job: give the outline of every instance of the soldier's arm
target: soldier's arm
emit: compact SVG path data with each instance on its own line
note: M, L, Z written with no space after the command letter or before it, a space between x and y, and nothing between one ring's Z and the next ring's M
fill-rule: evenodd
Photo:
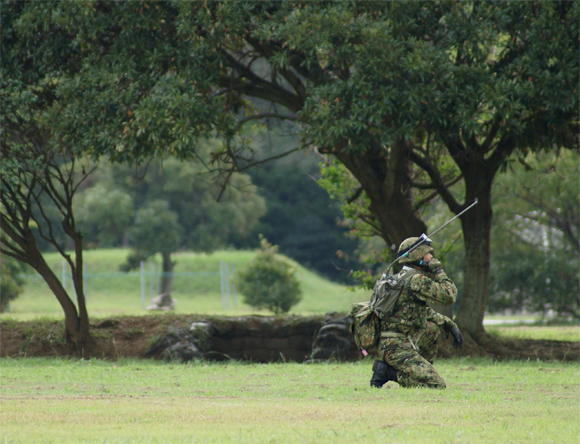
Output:
M444 271L441 271L432 279L427 276L422 274L418 274L412 277L409 286L411 293L417 298L424 301L444 305L450 305L455 302L457 293L457 288L451 279L447 277Z
M427 311L427 321L432 322L442 328L446 331L450 331L453 327L457 327L453 320L446 316L437 312L428 306Z

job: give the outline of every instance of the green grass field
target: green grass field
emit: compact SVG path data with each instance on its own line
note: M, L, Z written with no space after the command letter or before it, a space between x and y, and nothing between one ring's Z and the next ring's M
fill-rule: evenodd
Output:
M503 361L469 358L442 360L435 364L448 385L447 390L403 389L391 382L381 390L370 390L371 360L354 363L287 364L217 363L170 364L147 360L91 361L37 358L16 359L0 358L0 443L306 443L580 443L580 368L577 363ZM220 284L220 260L240 269L252 259L254 253L224 251L206 255L189 253L178 254L174 289L177 313L240 315L255 313L237 294L237 305L223 309ZM88 309L91 318L143 314L140 272L125 274L116 272L127 250L99 250L86 252ZM347 312L353 302L368 299L368 292L351 290L327 281L296 264L304 293L302 302L291 311L295 314L319 314L331 311ZM27 320L41 317L63 319L60 306L41 279L28 277L25 293L12 303L10 313L0 315L0 320ZM554 326L496 325L486 328L493 335L523 339L542 339L580 341L580 328L576 325ZM49 263L61 277L63 261L56 255L48 255ZM147 279L146 288L148 304L150 287Z
M338 443L578 443L580 435L580 370L577 363L501 362L479 359L455 359L436 362L436 366L448 384L447 390L403 389L392 382L379 391L368 388L372 362L364 361L352 364L211 364L200 362L189 365L171 365L150 361L120 361L114 362L47 359L1 359L0 364L0 443Z
M503 338L520 339L538 339L558 341L580 342L580 326L574 326L503 326L487 326L486 331L492 335Z
M234 292L231 284L229 302L224 309L221 290L220 260L229 264L229 270L240 270L254 258L255 251L219 251L211 254L177 253L172 297L176 300L176 313L239 315L257 313L254 309L244 304L242 296L237 292L234 307ZM122 273L117 270L126 257L129 250L112 249L108 250L89 250L84 253L86 268L86 293L89 315L94 318L115 315L136 315L146 313L143 309L141 275L140 271ZM288 259L297 269L297 275L303 291L303 300L290 311L294 314L318 314L331 311L348 312L352 303L368 299L369 293L361 290L352 291L345 286L330 282ZM30 275L26 281L24 293L10 304L10 313L2 315L21 320L31 319L40 316L62 318L62 309L40 276ZM145 308L149 305L152 286L153 296L157 296L157 279L155 275L161 261L157 257L153 262L153 280L149 280L151 268L148 261L145 266ZM62 258L56 253L46 254L47 261L60 278L62 274ZM71 292L70 271L65 279L65 287ZM233 276L229 283L234 284Z

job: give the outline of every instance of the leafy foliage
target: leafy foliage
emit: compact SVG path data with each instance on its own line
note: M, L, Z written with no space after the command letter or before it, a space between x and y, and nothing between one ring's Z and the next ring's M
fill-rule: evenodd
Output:
M134 218L133 200L129 194L120 189L110 189L101 183L77 194L75 201L74 211L80 228L86 240L102 247L113 247L121 244L126 232L126 228L131 225Z
M497 238L493 245L491 283L488 301L490 310L512 309L517 310L524 309L546 313L549 309L562 316L580 317L579 257L580 197L578 193L578 167L580 159L578 153L564 153L559 157L551 155L528 156L512 166L512 173L499 178L496 191L496 217L494 230Z
M164 160L150 159L148 163L138 167L102 162L93 177L86 181L84 191L79 194L75 211L79 218L79 226L86 231L86 240L94 245L106 246L110 241L114 246L127 245L133 248L121 270L126 271L139 267L140 262L157 253L161 253L163 261L162 293L170 293L172 269L175 264L170 255L181 249L200 251L210 251L227 246L233 234L242 237L247 237L265 211L265 200L258 195L248 176L237 173L232 175L226 190L202 173L200 165L193 161L181 161L171 156ZM221 202L215 200L221 193Z
M253 262L249 264L247 268L237 273L237 281L239 285L240 292L244 295L244 299L247 304L257 309L267 309L277 314L286 313L301 300L301 294L300 285L295 276L296 270L288 263L276 257L277 247L268 243L266 239L261 238L261 248Z
M22 293L24 282L20 275L24 270L24 264L9 257L3 257L0 263L0 313L5 312L9 306L9 302L17 298Z
M211 164L227 177L259 162L243 130L246 123L273 120L298 121L301 128L300 146L337 158L359 183L377 224L375 228L389 246L427 230L417 211L438 194L455 214L478 198L480 204L462 218L465 241L465 295L458 315L461 326L480 333L488 282L491 217L491 187L496 174L510 156L531 151L578 147L578 2L194 2L111 2L39 2L9 4L7 15L17 26L14 60L9 55L8 78L31 60L41 66L40 74L57 69L53 101L47 116L57 140L93 153L138 162L152 154L170 153L189 159L199 156L196 141L209 135L223 136L224 144L212 152ZM450 187L464 180L463 194L457 197ZM412 190L423 190L418 200ZM262 101L259 107L249 97Z
M312 155L278 161L251 172L252 182L258 187L260 194L267 200L267 211L244 243L239 241L233 245L243 247L250 246L255 248L260 233L272 243L279 246L279 251L295 260L304 266L335 281L352 283L349 279L349 271L360 266L356 250L359 240L344 236L348 233L348 227L340 222L341 214L338 204L330 200L327 193L317 185L314 179L320 176L317 158ZM249 240L254 243L248 245Z
M163 160L150 159L148 163L137 168L126 165L102 162L92 178L86 181L84 190L78 194L78 200L75 209L79 216L79 224L86 232L87 240L100 244L102 240L114 239L114 246L120 246L124 233L135 224L130 240L131 246L151 253L185 248L197 251L209 251L227 246L228 240L234 233L241 237L248 236L265 211L265 203L248 176L236 173L230 178L229 187L224 191L220 203L216 200L223 189L208 176L201 171L202 167L194 161L180 161L172 156ZM145 235L138 235L145 229L143 221L146 213L149 222L157 227ZM174 222L158 220L167 212L173 214ZM155 200L157 208L153 210L151 206ZM156 242L157 237L167 241Z
M147 256L152 255L158 252L165 253L170 253L176 251L179 245L181 238L183 229L179 223L178 214L171 210L167 201L161 200L155 200L150 202L139 210L136 215L135 222L131 230L131 236L134 244L137 249L145 252Z
M492 266L492 283L488 300L488 307L491 312L500 311L505 309L520 310L524 309L530 312L545 314L551 310L557 315L565 317L570 316L580 320L580 277L579 268L580 264L577 257L558 256L552 252L545 252L534 249L523 254L519 252L507 252L497 255Z

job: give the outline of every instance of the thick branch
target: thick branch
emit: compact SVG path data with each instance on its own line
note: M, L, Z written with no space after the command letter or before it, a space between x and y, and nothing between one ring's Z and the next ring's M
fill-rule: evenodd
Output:
M220 81L221 87L230 87L238 91L251 96L271 101L283 105L292 111L296 113L302 109L303 103L299 97L279 85L267 81L260 77L245 65L239 61L225 50L220 48L221 52L235 70L243 77L241 78L233 78L223 77ZM242 78L248 79L249 83L244 82Z
M419 156L414 150L410 150L410 156L412 161L426 172L432 180L434 188L446 203L452 212L456 213L460 212L462 208L443 181L437 168L430 160L428 157ZM462 174L458 177L461 178Z
M26 214L23 206L21 205L17 195L13 188L7 183L3 181L2 184L2 190L0 190L0 201L2 202L4 213L7 213L8 218L6 218L4 223L9 223L15 227L19 235L24 236L24 231L22 228L27 219L25 216ZM17 211L13 211L12 206L13 204ZM4 196L6 192L9 196Z
M446 134L442 134L441 137L444 144L451 156L459 167L464 175L469 166L470 162L469 155L464 145L461 140L458 136L450 136L449 132Z
M503 117L499 114L497 114L494 119L491 127L484 141L481 146L482 152L487 153L491 149L491 145L497 134L500 128Z
M0 223L2 227L2 231L16 244L19 246L22 252L26 251L26 237L23 235L21 235L15 231L15 228L20 228L13 225L7 220L4 214L0 214ZM14 245L9 244L2 238L2 243L4 243L8 246L15 251L17 251Z
M31 265L30 261L28 257L24 251L16 249L14 246L4 240L0 240L3 247L0 247L0 253L9 256L22 262L27 263Z
M486 163L490 171L495 174L503 162L512 154L516 147L515 141L512 136L508 134L504 134L500 139L500 140L490 156L486 159Z
M436 190L424 198L419 201L415 203L414 208L416 210L420 208L424 205L429 202L433 199L440 193ZM454 185L456 183L463 179L463 174L459 174L457 177L450 181L444 184L445 188L447 189Z
M349 204L357 200L361 195L363 191L363 189L360 185L355 191L351 197L347 199L347 203Z
M306 98L306 90L304 85L300 78L291 71L278 66L277 70L289 83L303 102ZM267 58L272 57L276 52L281 50L281 48L275 46L272 42L266 43L261 42L257 39L250 37L246 37L246 41Z
M234 130L235 134L243 125L249 121L253 120L257 120L265 118L274 118L282 120L298 121L299 117L295 116L283 115L276 113L262 113L258 114L251 115L239 120Z
M282 158L290 154L300 150L300 148L296 147L298 148L295 148L275 156L273 156L257 161L254 162L250 164L246 165L238 170L238 172L242 172L247 170L258 165Z

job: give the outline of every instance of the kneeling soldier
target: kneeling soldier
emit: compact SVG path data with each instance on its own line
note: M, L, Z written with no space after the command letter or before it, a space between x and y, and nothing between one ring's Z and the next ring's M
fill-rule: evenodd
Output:
M404 267L416 270L408 279L390 317L381 322L381 338L378 351L379 360L375 360L371 382L371 387L381 388L387 381L394 381L405 387L415 387L446 388L445 382L432 365L437 353L437 343L440 327L453 337L453 347L462 347L463 338L456 324L449 318L436 312L427 303L450 305L455 302L457 293L456 286L443 270L440 262L431 255L432 249L429 241L416 248L399 261ZM409 238L402 242L398 251L398 257L402 256L414 247L420 238Z

